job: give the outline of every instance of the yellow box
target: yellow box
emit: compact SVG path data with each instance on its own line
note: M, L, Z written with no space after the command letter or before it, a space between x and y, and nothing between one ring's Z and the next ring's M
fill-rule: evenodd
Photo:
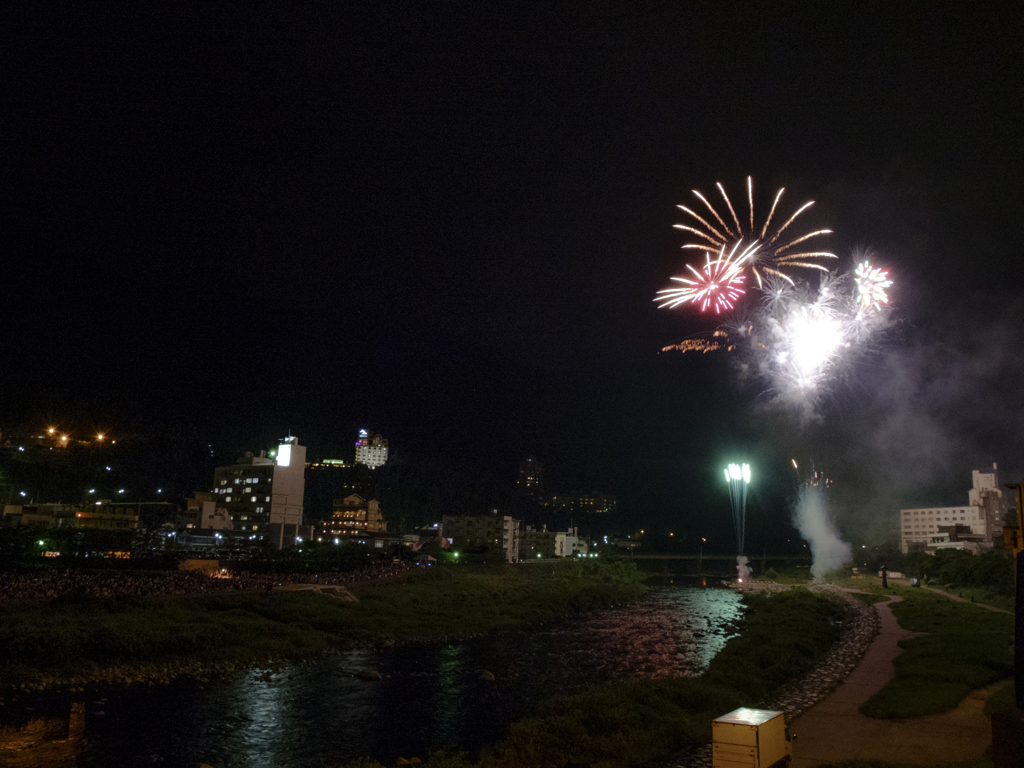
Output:
M713 768L771 768L788 765L792 756L792 738L785 724L784 713L780 711L753 709L743 707L713 720Z

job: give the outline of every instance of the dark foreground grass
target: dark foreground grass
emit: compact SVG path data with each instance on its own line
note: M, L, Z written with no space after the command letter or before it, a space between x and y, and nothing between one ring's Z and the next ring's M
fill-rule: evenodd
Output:
M1016 707L1016 698L1014 681L1012 679L1005 681L995 688L986 700L984 708L984 713L990 716L996 713L1011 709Z
M95 682L155 681L194 670L221 672L277 661L299 659L354 645L462 637L552 620L571 612L632 600L643 593L642 576L626 563L607 565L573 564L551 569L525 568L474 572L468 568L433 569L403 581L358 587L359 602L351 603L311 592L177 597L72 599L46 603L0 604L0 688L21 685L39 689L85 685Z
M641 765L690 745L704 744L711 740L711 720L740 706L756 706L783 684L810 670L842 634L837 622L844 614L839 606L802 588L777 595L747 595L748 608L738 636L731 639L702 676L694 678L669 678L623 682L552 702L537 716L514 723L502 741L483 753L476 764L459 755L436 754L427 761L429 768L538 768L546 766L586 765L607 767ZM363 760L348 764L349 768L382 768L378 762Z
M929 634L900 642L902 653L895 659L895 678L859 708L863 715L880 718L903 718L942 713L956 708L971 691L988 686L1012 675L1013 616L989 611L970 604L957 602L927 590L897 587L896 592L905 599L891 608L903 629Z

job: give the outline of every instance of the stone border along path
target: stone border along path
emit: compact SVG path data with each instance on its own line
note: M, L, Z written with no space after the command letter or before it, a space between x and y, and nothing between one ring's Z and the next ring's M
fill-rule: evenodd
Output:
M815 668L801 679L786 687L773 699L759 708L785 711L787 725L832 693L856 667L879 631L880 623L879 616L873 605L866 603L833 584L810 586L811 591L828 594L851 609L851 617L844 628L844 634ZM711 744L689 748L668 758L661 764L665 768L712 768L713 762ZM779 592L790 590L791 586L760 582L754 582L743 588L752 591Z

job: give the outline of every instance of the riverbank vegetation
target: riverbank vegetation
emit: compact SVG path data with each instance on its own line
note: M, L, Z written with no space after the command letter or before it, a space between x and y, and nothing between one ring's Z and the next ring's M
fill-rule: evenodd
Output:
M400 580L352 585L359 602L346 602L332 596L310 592L170 596L127 598L70 598L44 602L12 601L0 604L0 688L20 686L35 690L81 687L99 683L162 682L181 674L207 678L258 665L311 657L335 649L363 645L463 637L554 620L566 614L633 600L643 593L642 577L629 564L566 563L553 566L503 567L476 570L459 566L418 571Z
M930 585L943 588L955 594L963 592L966 599L973 597L975 601L1006 608L1008 602L1012 601L1014 593L1014 580L1013 559L1008 551L994 550L978 554L960 550L940 550L932 554L918 551L905 556L904 570L907 576L927 581Z
M929 590L895 586L891 591L904 598L891 609L903 629L928 634L899 642L903 652L894 660L895 678L861 706L861 712L868 716L882 718L903 718L942 713L955 709L971 691L983 688L1011 676L1013 672L1012 644L1014 629L1014 616L995 612L964 602L958 602Z
M711 720L736 708L763 704L786 684L808 672L840 637L844 609L830 600L801 588L773 595L748 593L744 598L748 606L736 637L732 637L701 676L634 680L617 683L582 694L553 701L536 716L513 724L504 739L483 753L476 764L459 755L438 754L427 760L429 768L531 768L568 765L621 766L643 765L687 747L711 741ZM378 762L362 760L349 764L349 768L383 768Z

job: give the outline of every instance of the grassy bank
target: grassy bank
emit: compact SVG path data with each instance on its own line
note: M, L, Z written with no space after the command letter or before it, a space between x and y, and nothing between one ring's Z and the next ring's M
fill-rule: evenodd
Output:
M900 642L902 653L895 659L895 678L860 708L864 715L881 718L901 718L935 714L955 709L971 691L985 687L1012 675L1013 616L994 612L966 603L957 602L928 590L896 586L892 591L903 597L903 601L893 605L892 610L902 628L927 635Z
M629 681L605 687L584 694L554 701L535 717L514 723L505 738L473 763L460 756L437 754L428 761L429 768L531 768L568 765L625 766L641 765L685 747L710 742L712 719L741 706L756 706L784 684L809 671L842 634L836 623L843 615L843 609L827 599L798 589L775 595L746 595L748 608L738 636L731 639L700 677ZM348 768L382 768L378 762L363 760L350 764Z
M0 603L0 688L24 685L30 689L65 688L99 683L160 682L180 674L209 677L268 662L303 658L354 645L462 637L548 621L567 614L634 599L644 592L639 573L627 565L568 564L554 568L510 568L476 572L467 568L434 568L401 581L356 586L359 602L351 603L311 592L251 595L73 599L42 603Z

